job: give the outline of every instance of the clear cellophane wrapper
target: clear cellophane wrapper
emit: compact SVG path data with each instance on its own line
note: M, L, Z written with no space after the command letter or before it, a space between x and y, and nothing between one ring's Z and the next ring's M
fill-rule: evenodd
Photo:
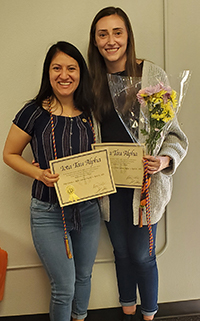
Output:
M191 74L190 70L183 70L177 78L172 77L175 84L175 90L170 87L169 83L169 79L166 73L162 72L162 73L153 74L148 81L149 85L142 89L142 78L138 77L132 77L119 75L107 74L108 82L114 106L117 113L126 130L133 142L140 144L145 144L146 148L146 153L155 156L158 154L170 125L180 109L188 87Z

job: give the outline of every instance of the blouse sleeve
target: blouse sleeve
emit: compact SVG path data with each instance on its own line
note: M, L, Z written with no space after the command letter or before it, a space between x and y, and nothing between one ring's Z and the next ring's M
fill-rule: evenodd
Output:
M37 106L35 102L31 102L27 104L16 114L16 115L13 121L14 124L31 136L33 136L34 128L35 121L37 117L39 117L42 112L41 107Z

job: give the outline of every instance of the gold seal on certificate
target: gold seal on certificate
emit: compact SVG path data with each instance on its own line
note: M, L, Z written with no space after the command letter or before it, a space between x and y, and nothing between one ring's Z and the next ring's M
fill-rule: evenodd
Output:
M73 186L72 185L68 185L70 186L67 186L66 191L69 195L69 201L71 202L76 201L80 198L73 192L75 191Z
M114 179L116 187L133 188L141 188L143 180L143 164L142 160L144 153L144 146L133 143L101 143L99 144L93 144L92 147L95 150L108 149Z
M59 180L55 183L55 187L59 202L60 206L63 207L69 205L115 193L116 191L114 180L112 173L108 149L102 149L100 150L95 150L66 157L50 161L50 168L52 173L59 173Z

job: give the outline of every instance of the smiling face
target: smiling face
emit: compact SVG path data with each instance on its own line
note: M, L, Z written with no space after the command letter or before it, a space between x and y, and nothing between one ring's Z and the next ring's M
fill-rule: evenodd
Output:
M68 97L73 98L74 93L78 86L80 81L80 69L78 63L75 59L64 53L60 51L60 52L56 53L51 62L49 69L49 75L50 83L52 87L54 93L57 98L62 100L64 98Z
M128 39L128 35L126 27L124 22L122 18L116 14L108 16L106 16L100 19L96 24L95 39L95 43L100 53L103 57L105 61L108 71L112 73L121 71L125 70L126 58L127 60L126 52Z

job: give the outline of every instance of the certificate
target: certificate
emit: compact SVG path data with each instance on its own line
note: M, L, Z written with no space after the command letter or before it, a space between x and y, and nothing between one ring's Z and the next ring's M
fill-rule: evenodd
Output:
M108 149L114 179L116 187L133 188L141 188L143 181L143 164L142 160L144 153L144 146L132 143L102 143L100 144L93 144L92 147L95 150Z
M113 177L107 148L99 150L95 150L66 157L55 160L50 161L50 168L52 173L59 173L59 180L54 184L58 198L60 206L62 207L76 203L104 196L110 194L115 193L116 191L115 185Z

